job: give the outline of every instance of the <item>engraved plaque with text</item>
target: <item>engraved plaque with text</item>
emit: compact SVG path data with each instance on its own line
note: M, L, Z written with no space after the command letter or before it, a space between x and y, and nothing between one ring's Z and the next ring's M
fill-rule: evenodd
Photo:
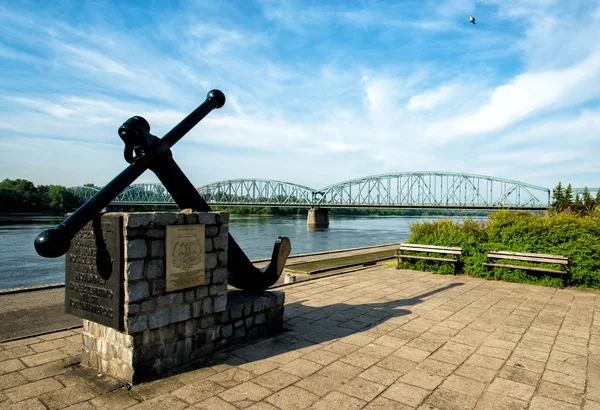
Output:
M198 286L206 284L205 275L205 225L172 225L166 227L166 255L165 259L166 269L166 288L167 292Z
M65 288L65 312L95 322L123 331L123 254L122 217L118 215L106 215L97 218L81 229L71 242L69 250L66 255Z

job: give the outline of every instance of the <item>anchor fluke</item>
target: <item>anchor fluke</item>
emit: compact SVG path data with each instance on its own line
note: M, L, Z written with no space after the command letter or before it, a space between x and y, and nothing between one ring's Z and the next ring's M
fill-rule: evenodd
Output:
M277 282L283 271L288 257L291 251L291 244L289 238L283 236L279 236L276 241L273 250L270 263L266 266L262 268L257 268L250 262L245 254L230 235L229 238L228 261L228 268L230 272L228 283L234 287L248 291L258 291L266 289L273 285Z

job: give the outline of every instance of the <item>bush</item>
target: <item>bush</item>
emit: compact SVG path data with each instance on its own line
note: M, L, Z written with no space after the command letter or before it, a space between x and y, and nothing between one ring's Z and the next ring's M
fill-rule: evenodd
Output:
M461 259L464 273L475 277L492 278L521 283L534 283L551 286L559 286L563 280L556 276L505 268L485 269L483 265L488 251L506 251L553 254L565 256L569 259L570 284L585 287L600 288L600 213L596 212L586 216L570 212L550 213L539 215L523 211L499 211L489 215L488 221L474 221L469 218L459 222L446 220L418 223L411 226L411 233L408 242L434 245L463 247ZM417 269L451 274L453 270L451 264L420 261L410 264ZM556 265L539 265L535 266L544 266L556 268Z
M464 264L463 270L466 272L471 271L477 261L477 257L482 253L481 246L487 242L487 233L485 227L485 221L475 221L471 218L465 218L460 222L456 222L449 220L441 220L433 222L424 222L411 225L410 229L411 233L408 242L422 244L455 247L460 247L464 250L460 261ZM449 263L420 260L413 262L406 262L410 266L414 266L417 270L436 271L443 274L454 272L454 267ZM435 256L445 256L440 254Z

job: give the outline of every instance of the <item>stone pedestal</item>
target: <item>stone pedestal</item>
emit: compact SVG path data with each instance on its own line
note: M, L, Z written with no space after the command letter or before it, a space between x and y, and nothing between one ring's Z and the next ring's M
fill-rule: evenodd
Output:
M314 207L309 210L307 220L307 224L309 227L320 228L326 228L329 226L329 222L328 209L318 207Z
M116 329L85 318L83 325L83 363L91 367L134 384L195 360L208 357L216 351L238 342L282 330L284 292L263 292L250 294L227 291L227 275L228 213L216 212L212 213L134 213L104 214L102 218L118 215L122 218L123 274L123 314L122 329ZM198 276L203 283L193 282L193 286L167 292L173 285L172 278L168 278L166 267L173 255L166 255L165 233L168 226L204 225L204 276ZM188 286L185 276L178 278L180 286Z

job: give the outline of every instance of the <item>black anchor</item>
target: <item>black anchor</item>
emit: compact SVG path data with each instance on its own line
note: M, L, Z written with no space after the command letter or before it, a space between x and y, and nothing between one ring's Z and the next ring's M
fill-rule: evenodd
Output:
M43 257L60 257L68 251L72 238L91 220L95 217L118 195L148 169L154 172L180 208L203 212L211 211L210 207L198 192L173 159L170 148L174 145L199 122L214 109L221 108L225 102L225 96L220 90L211 90L205 101L171 130L160 139L150 133L150 126L144 118L136 116L129 119L119 128L119 135L125 144L124 155L125 159L130 165L59 225L39 234L34 243L36 251ZM281 275L291 248L289 238L282 236L278 237L275 243L270 263L262 269L255 267L230 234L228 240L228 256L229 284L237 288L250 291L263 290L275 284Z

